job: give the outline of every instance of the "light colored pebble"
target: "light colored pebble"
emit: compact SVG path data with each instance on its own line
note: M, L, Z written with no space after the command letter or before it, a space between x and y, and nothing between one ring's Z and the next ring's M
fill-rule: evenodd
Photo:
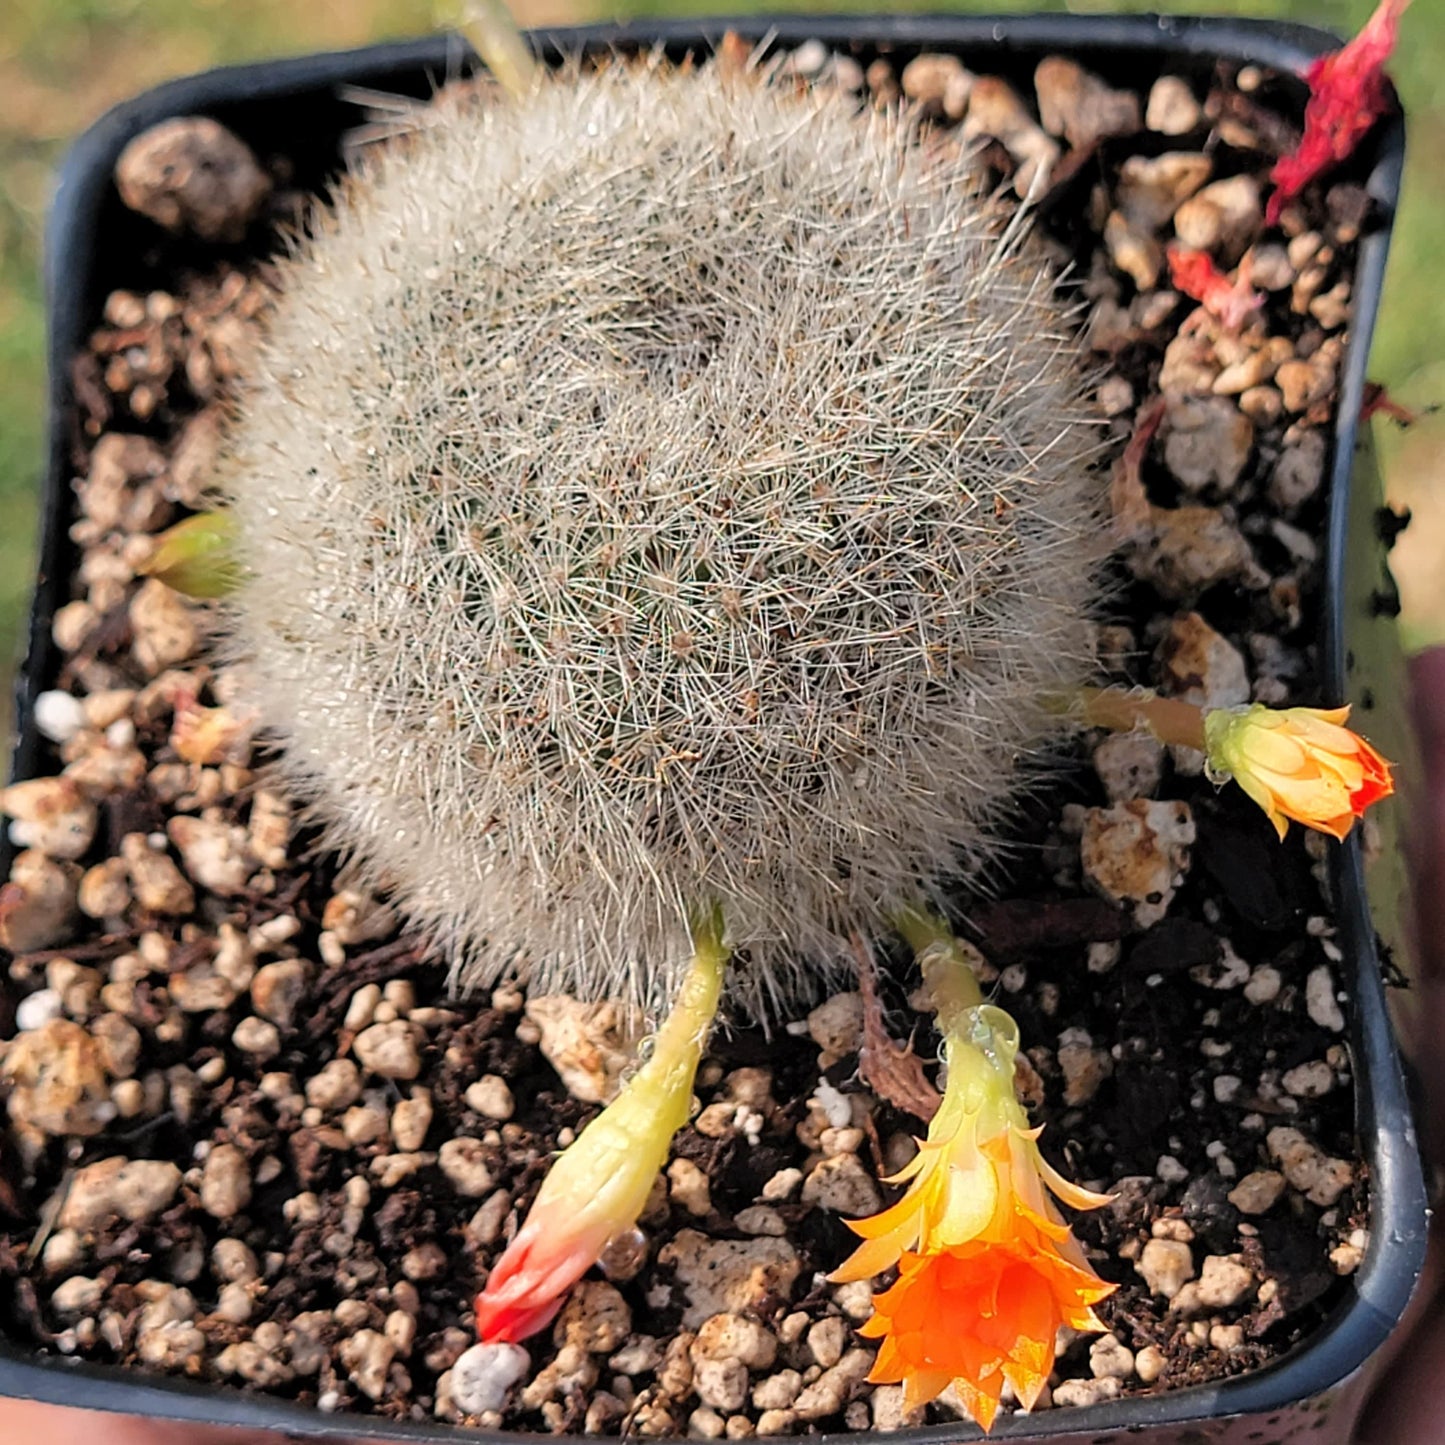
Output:
M1287 1093L1298 1098L1313 1099L1322 1097L1333 1089L1335 1082L1334 1072L1324 1060L1313 1060L1301 1064L1285 1072L1281 1080Z
M15 1028L22 1032L43 1028L63 1015L63 1004L61 996L55 989L43 988L28 995L17 1004L15 1010Z
M32 720L35 727L43 736L55 743L66 743L86 725L85 710L81 700L69 693L55 690L48 690L40 693L35 699L32 711Z
M1164 918L1189 865L1189 849L1195 839L1195 826L1187 803L1134 799L1103 809L1086 809L1081 842L1081 860L1085 876L1094 889L1107 898L1131 905L1136 924L1145 928Z
M684 1327L694 1329L713 1314L757 1310L773 1297L787 1298L802 1267L795 1249L787 1240L764 1237L742 1240L713 1240L692 1229L682 1229L658 1251L658 1264L672 1267L688 1301L683 1318Z
M483 1117L501 1122L511 1119L515 1111L515 1103L512 1091L504 1079L497 1075L487 1074L469 1085L465 1093L465 1100L468 1107Z
M876 1182L855 1154L847 1153L823 1158L809 1174L803 1184L801 1198L805 1205L832 1211L853 1218L876 1214L882 1207L882 1199Z
M393 1144L399 1151L412 1152L422 1149L433 1118L433 1103L430 1091L424 1088L412 1088L410 1098L398 1102L393 1108L390 1127Z
M1151 131L1171 137L1183 136L1200 127L1203 112L1188 82L1181 77L1165 75L1159 78L1151 87L1145 110L1145 126Z
M1152 1384L1162 1376L1167 1365L1167 1360L1163 1352L1153 1345L1146 1345L1135 1355L1135 1373L1144 1384Z
M438 1165L455 1190L464 1197L481 1198L493 1189L493 1175L486 1161L487 1150L480 1140L467 1137L458 1137L445 1141L438 1154Z
M1111 1377L1094 1379L1067 1379L1055 1386L1052 1393L1053 1405L1060 1408L1086 1407L1118 1398L1122 1389L1119 1379Z
M1244 997L1252 1004L1261 1005L1271 1002L1278 997L1282 987L1282 978L1278 970L1269 965L1261 965L1252 970L1250 978L1243 990Z
M1180 206L1174 217L1176 234L1187 247L1218 252L1224 262L1232 264L1259 232L1263 215L1259 184L1251 174L1240 174L1205 186Z
M1197 192L1208 181L1214 164L1208 155L1174 151L1156 157L1132 156L1125 159L1120 169L1117 191L1119 204L1127 218L1145 231L1157 231L1169 223L1182 203Z
M297 958L273 962L258 969L251 982L251 997L256 1012L286 1031L293 1027L297 1010L305 996L310 981L311 967L305 960Z
M753 1406L760 1410L781 1410L789 1408L796 1399L802 1387L802 1375L795 1369L785 1369L763 1379L753 1387L751 1397Z
M343 1341L340 1347L339 1356L352 1381L363 1394L373 1401L380 1401L387 1393L390 1368L396 1354L396 1346L385 1334L369 1328L359 1330ZM453 1390L455 1394L455 1365Z
M275 1057L282 1051L279 1031L273 1022L253 1016L248 1016L239 1021L232 1033L232 1041L236 1048L263 1062Z
M863 1017L861 995L855 992L843 992L830 997L808 1014L806 1021L808 1033L821 1052L820 1068L826 1069L857 1051L860 1045Z
M1136 1361L1133 1353L1114 1333L1107 1333L1094 1340L1090 1347L1089 1355L1090 1369L1095 1378L1112 1378L1125 1381L1135 1375Z
M1164 457L1167 468L1185 490L1196 494L1212 487L1226 494L1234 490L1254 448L1254 426L1227 397L1217 395L1209 398L1181 397L1166 400Z
M405 1020L397 1019L393 1021L371 1025L356 1036L353 1049L357 1059L363 1068L383 1078L397 1080L414 1080L421 1071L421 1059L413 1026Z
M1345 1027L1345 1019L1337 1001L1334 980L1328 965L1321 964L1311 970L1306 980L1306 1010L1311 1020L1320 1027L1336 1033L1342 1032Z
M305 1096L308 1104L328 1112L334 1112L352 1105L361 1096L361 1075L356 1063L349 1058L330 1060L321 1070L306 1081Z
M1135 1270L1145 1281L1152 1293L1171 1300L1195 1273L1192 1252L1188 1244L1179 1241L1164 1239L1149 1239L1134 1264Z
M851 1333L845 1320L836 1316L828 1316L814 1324L807 1330L806 1343L814 1361L825 1369L830 1368L841 1359Z
M94 838L98 820L97 809L72 779L62 776L47 776L14 783L0 790L0 813L10 817L9 838L18 848L36 850L53 860L67 861L78 859L87 852Z
M690 1215L701 1218L707 1216L712 1210L707 1174L694 1162L684 1158L677 1158L669 1164L666 1171L670 1184L670 1197Z
M104 1279L82 1276L73 1276L55 1287L51 1295L51 1303L57 1312L64 1315L75 1315L92 1313L100 1307L106 1292L106 1285Z
M988 136L997 139L1018 166L1013 179L1013 188L1021 198L1041 192L1061 154L1060 148L1038 124L1018 93L1004 79L986 75L975 80L969 96L969 103L961 129L961 137L965 144Z
M734 1224L741 1232L751 1235L765 1235L782 1238L787 1232L787 1225L782 1215L775 1209L768 1205L752 1205L738 1211L734 1218Z
M975 78L955 56L938 53L925 53L916 57L905 66L900 79L902 92L918 106L933 106L951 120L958 121L965 114Z
M1257 1170L1246 1174L1228 1194L1229 1201L1243 1214L1254 1216L1265 1213L1277 1203L1286 1188L1286 1180L1283 1174L1274 1170Z
M1136 134L1143 126L1138 96L1131 90L1115 89L1071 59L1060 55L1050 55L1036 66L1034 79L1041 123L1050 134L1063 137L1071 148L1080 149L1095 145L1102 139Z
M871 1350L855 1348L846 1352L840 1360L800 1392L791 1409L796 1418L807 1421L818 1420L839 1413L861 1388L874 1361Z
M1141 730L1127 733L1113 733L1101 740L1094 749L1093 764L1110 802L1121 802L1136 798L1149 798L1157 789L1163 777L1164 750L1161 744L1149 734Z
M202 1172L200 1199L202 1208L216 1219L225 1220L232 1218L246 1208L252 1197L252 1178L249 1164L243 1152L233 1144L223 1143L213 1147L207 1156Z
M1298 1130L1290 1127L1275 1127L1266 1134L1267 1149L1290 1185L1305 1194L1310 1201L1321 1207L1332 1206L1353 1181L1354 1173L1352 1166L1346 1161L1328 1156Z

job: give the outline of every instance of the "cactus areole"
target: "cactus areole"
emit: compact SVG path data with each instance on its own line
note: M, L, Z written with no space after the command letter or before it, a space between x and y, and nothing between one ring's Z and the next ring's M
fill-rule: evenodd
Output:
M846 96L732 73L620 62L545 79L522 97L443 98L430 125L362 167L284 269L279 307L241 405L222 479L247 580L229 603L231 649L281 749L281 768L332 844L447 949L465 984L517 974L536 985L657 1005L670 997L689 959L687 910L699 898L720 902L738 958L729 986L743 1010L763 1014L834 957L850 928L873 930L941 873L986 860L1020 771L1040 756L1052 728L1046 698L1085 680L1104 543L1095 438L1067 298L1015 212L981 190L970 157Z

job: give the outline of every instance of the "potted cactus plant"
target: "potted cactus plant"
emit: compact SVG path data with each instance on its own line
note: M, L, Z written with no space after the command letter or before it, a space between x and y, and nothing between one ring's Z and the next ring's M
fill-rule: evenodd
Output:
M1365 898L1357 817L1391 790L1384 757L1343 723L1351 645L1380 596L1379 527L1349 528L1355 424L1399 158L1379 66L1399 9L1337 58L1314 32L1198 21L905 19L579 30L531 47L485 27L486 74L431 96L432 76L463 54L454 38L209 75L158 90L102 121L68 163L52 243L52 498L8 812L16 854L1 907L15 1027L4 1047L0 1386L13 1393L182 1418L316 1429L315 1411L348 1411L347 1434L450 1436L457 1427L719 1435L918 1426L1023 1439L1284 1435L1325 1412L1341 1441L1420 1266L1425 1198ZM909 1009L943 1037L941 1074L904 1040ZM1381 682L1362 729L1398 758ZM1343 122L1321 104L1349 84L1358 103Z

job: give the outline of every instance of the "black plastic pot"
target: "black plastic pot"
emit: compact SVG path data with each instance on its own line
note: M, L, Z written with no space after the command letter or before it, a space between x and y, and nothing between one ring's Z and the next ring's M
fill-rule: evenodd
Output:
M1391 1026L1376 931L1391 939L1393 970L1407 969L1394 897L1371 910L1357 832L1334 856L1336 893L1352 1019L1359 1134L1370 1175L1370 1247L1347 1296L1317 1333L1281 1363L1252 1375L1163 1395L1001 1420L994 1437L1019 1442L1274 1442L1307 1438L1315 1445L1346 1445L1371 1384L1371 1364L1406 1307L1424 1260L1427 1198L1402 1061ZM111 181L112 167L125 142L152 124L175 115L210 114L246 138L259 153L282 151L295 158L299 185L318 184L340 167L339 137L362 119L347 86L421 97L475 59L457 37L437 38L217 71L158 88L110 112L77 143L62 169L46 249L50 328L49 453L40 564L28 654L18 685L16 779L36 772L40 748L31 724L34 699L53 675L50 627L72 569L69 449L75 420L69 367L130 255L151 242L155 232L121 205ZM705 46L728 30L789 45L814 37L867 61L883 51L903 61L921 50L955 51L975 70L1027 79L1043 54L1065 52L1104 76L1136 86L1164 69L1207 76L1220 59L1294 72L1339 41L1306 27L1247 21L1044 15L1032 17L748 18L564 30L537 39L544 55L661 43L673 56ZM1326 694L1369 710L1364 728L1398 757L1405 756L1403 678L1388 614L1384 547L1373 513L1380 504L1378 478L1356 445L1367 352L1381 287L1403 156L1403 127L1396 120L1377 139L1369 186L1385 222L1360 245L1353 328L1343 373L1332 470L1322 659ZM477 1439L477 1434L433 1423L402 1424L365 1417L338 1419L267 1396L20 1352L0 1340L0 1395L163 1418L317 1434L426 1440ZM978 1438L970 1426L903 1431L899 1442Z

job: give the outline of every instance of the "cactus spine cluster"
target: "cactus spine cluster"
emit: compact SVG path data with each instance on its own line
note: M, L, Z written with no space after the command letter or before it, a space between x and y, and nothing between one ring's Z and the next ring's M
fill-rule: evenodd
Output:
M281 747L281 769L333 845L448 949L465 984L503 978L657 1005L687 968L689 907L720 901L738 958L731 989L743 1008L765 1012L836 955L851 928L875 929L931 879L990 853L1012 787L1051 729L1044 700L1088 675L1087 622L1103 552L1094 438L1070 322L1050 268L980 188L968 158L843 95L722 73L621 61L543 81L524 98L453 102L422 132L351 179L325 222L285 266L282 299L233 431L223 479L248 580L231 601L232 648Z

